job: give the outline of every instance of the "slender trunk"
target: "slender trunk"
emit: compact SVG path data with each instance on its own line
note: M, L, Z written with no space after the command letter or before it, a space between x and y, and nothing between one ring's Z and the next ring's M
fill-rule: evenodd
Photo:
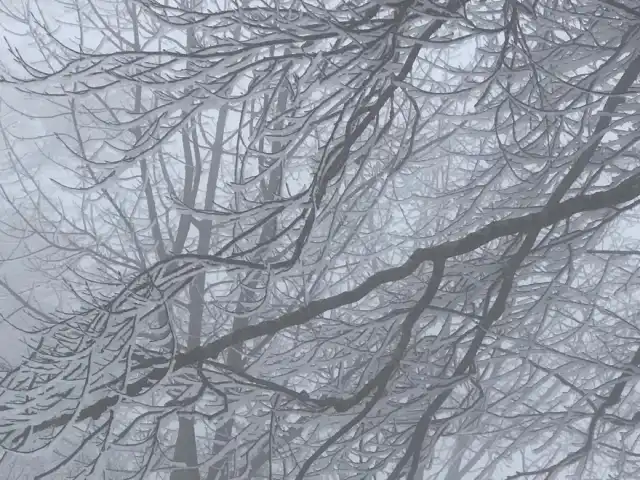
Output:
M174 460L184 462L189 466L194 466L194 468L177 470L171 473L171 480L200 480L199 470L195 466L198 462L196 433L193 419L180 417L179 421ZM205 301L203 295L205 288L206 274L200 273L189 288L189 315L187 349L191 349L200 345L202 334ZM216 128L216 135L213 147L212 158L208 179L204 205L204 209L211 209L214 203L222 154L222 145L227 115L227 110L224 106L219 113ZM197 254L207 254L210 248L213 225L211 221L201 221L198 228L199 232Z
M249 323L246 306L255 303L255 291L261 276L263 272L257 272L249 275L242 286L236 309L237 314L234 319L232 327L234 331L247 327ZM280 193L283 173L282 164L269 173L268 180L261 181L261 199L266 202L274 200ZM232 457L230 456L211 466L208 473L207 480L228 480L233 477ZM238 346L229 349L226 360L227 365L237 371L245 369L245 361L242 352ZM223 445L232 440L233 430L233 420L229 420L216 433L213 446ZM275 237L277 229L277 220L273 218L262 227L258 242L263 245ZM279 93L276 107L276 114L286 109L287 93ZM269 166L266 159L260 159L260 171L265 171ZM281 142L273 142L271 150L275 152L281 149Z
M198 460L197 441L194 422L193 418L179 417L178 422L178 431L174 455L174 461L185 463L189 468L172 471L170 480L200 480L200 474L197 466ZM192 349L200 345L202 336L204 309L205 274L201 273L194 280L189 289L188 324L187 348ZM219 111L216 123L216 131L210 167L207 180L204 204L204 209L211 209L214 204L222 155L223 141L228 112L227 108L223 106ZM199 234L197 248L197 254L207 254L210 248L213 225L211 221L200 221L198 225ZM183 141L183 147L185 154L191 158L191 147L195 157L199 155L196 130L192 133L192 148L189 144L188 137L185 131ZM184 215L180 220L179 229L176 238L181 240L177 247L181 249L192 222ZM187 52L196 48L195 32L191 27L187 33ZM203 168L200 161L196 164L191 160L191 169ZM194 183L192 187L194 200L198 185ZM190 178L194 178L201 172L195 172Z
M171 480L201 480L197 466L198 461L197 442L194 421L190 418L180 418L174 459L194 468L183 469L172 472ZM203 272L195 278L189 289L189 318L187 347L191 349L200 345L202 335L205 306L204 291L206 287L206 277ZM206 186L204 210L213 209L223 151L224 133L228 115L228 108L223 105L218 114L210 168ZM249 278L241 290L237 308L239 314L234 320L232 328L236 330L249 324L244 315L244 305L253 302L253 292L260 277ZM213 225L211 220L204 220L197 223L199 232L197 254L208 254L211 247ZM272 200L279 192L282 175L281 168L277 168L269 176L268 181L261 184L261 197L267 201ZM229 458L210 467L207 478L217 480L228 479L230 475ZM219 445L226 445L231 439L234 421L230 421L217 431L214 440L214 450ZM227 363L234 368L243 369L245 364L240 350L231 349L227 356ZM275 235L277 224L273 219L262 228L259 242L266 242ZM187 46L188 50L194 49L196 45L194 30L190 29L188 33ZM286 95L281 94L278 98L277 112L283 111L286 101ZM193 141L193 149L197 154L198 144ZM188 229L190 222L185 222L181 227ZM179 232L177 238L185 238L184 232ZM274 143L273 150L281 148L279 144ZM266 169L266 165L261 161L261 170ZM194 4L189 8L195 8Z

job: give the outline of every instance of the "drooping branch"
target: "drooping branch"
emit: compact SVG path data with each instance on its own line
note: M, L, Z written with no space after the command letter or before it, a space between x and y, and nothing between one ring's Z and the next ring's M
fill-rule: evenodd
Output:
M616 208L640 196L640 175L636 175L607 190L587 195L579 195L558 204L555 208L519 217L496 221L460 239L434 246L416 250L404 264L375 273L356 288L327 298L313 301L303 307L274 319L261 322L223 336L209 343L176 356L172 372L210 360L215 360L225 349L262 336L273 335L285 329L304 324L329 311L359 301L376 289L386 284L398 281L409 276L423 263L429 261L438 261L466 254L498 238L526 233L532 230L539 230L566 220L579 213L588 212L609 208ZM121 395L111 395L103 398L89 406L83 407L77 418L78 422L90 418L97 419L120 401ZM167 367L155 367L142 378L128 386L125 397L138 395L168 374ZM65 414L31 426L34 431L65 425L75 415ZM138 370L170 362L165 358L139 359L133 370ZM3 411L10 411L11 407L5 406ZM129 295L127 290L120 295Z

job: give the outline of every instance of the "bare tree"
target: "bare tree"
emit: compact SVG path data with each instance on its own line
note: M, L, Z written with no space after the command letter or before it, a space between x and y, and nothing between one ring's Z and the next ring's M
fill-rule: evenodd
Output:
M29 360L3 379L1 427L4 448L23 451L58 445L63 460L47 474L109 472L109 478L142 478L176 469L226 478L437 478L442 471L450 478L543 478L564 473L584 478L632 478L637 473L635 376L640 360L634 294L638 249L627 227L635 221L640 188L635 142L640 11L629 2L588 0L269 2L191 5L143 0L125 4L136 11L137 25L152 25L147 44L125 41L103 48L75 45L42 21L36 27L50 65L36 68L12 50L24 73L6 78L18 88L70 106L77 133L69 147L83 167L83 209L97 208L118 192L134 210L104 219L118 218L118 232L130 232L124 254L88 227L59 246L92 252L90 291L77 292L84 305L49 329ZM197 158L207 148L218 157L219 178L202 191L193 189ZM138 92L144 107L111 105L125 92ZM151 215L148 188L167 201ZM187 237L182 250L160 249L165 240ZM113 462L123 451L135 453L135 460L116 468ZM215 139L207 144L212 124L222 125L222 111L233 128L216 129ZM172 235L174 222L190 224L183 237ZM74 225L91 217L78 211ZM174 438L176 419L184 442ZM184 175L172 171L183 161Z
M169 255L182 253L185 249L205 254L211 242L213 227L211 220L196 221L187 213L169 221L163 203L166 193L181 196L174 198L193 209L199 192L204 191L204 209L213 208L223 148L228 107L218 110L214 125L215 136L200 134L212 125L199 119L184 127L179 136L178 154L166 148L154 158L162 167L155 171L142 159L139 172L143 187L133 201L130 192L120 195L105 190L101 193L108 201L106 208L96 211L84 211L81 219L66 218L59 210L57 217L41 207L42 203L54 204L53 195L41 191L41 184L24 165L18 152L11 150L15 170L35 186L36 193L23 185L33 204L33 209L13 202L10 194L4 196L24 218L28 218L35 233L47 238L54 250L63 250L73 256L91 259L89 270L79 272L82 282L88 279L95 292L104 289L104 272L112 272L110 286L118 285L123 276L121 258L137 253L140 262L133 261L123 265L131 272L144 272L148 261L164 260ZM157 35L158 29L140 22L135 4L119 4L113 9L101 9L89 2L90 15L76 11L79 27L88 43L97 31L107 45L129 46L138 52L142 47L142 43ZM54 107L59 117L65 118L72 128L62 143L74 157L78 157L84 166L97 164L86 152L91 151L91 142L83 136L95 137L84 111L87 105L77 108L75 102L62 109L58 101ZM207 310L206 291L210 288L202 272L190 287L187 296L180 304L184 309L187 320L185 348L193 348L199 345L203 329L203 317ZM192 417L179 415L174 459L196 467L176 470L171 478L197 478L198 444ZM106 112L113 117L118 108L113 103L129 100L132 112L140 114L147 108L143 104L141 87L133 86L128 95L120 95L114 99L98 97L98 107L92 106L91 114ZM77 237L86 232L88 240L80 244L62 245L46 234L62 219ZM281 174L277 168L268 174L268 182L261 185L262 196L270 197L277 191ZM117 247L99 251L105 227L118 237ZM39 30L50 27L26 15L18 18L37 36ZM191 28L186 34L185 51L193 50L199 41ZM95 169L79 177L82 185L89 184L96 179ZM242 309L242 297L251 298L249 291L257 285L255 278L240 296L238 308ZM82 204L93 204L82 186L77 196ZM231 421L216 433L216 439L230 435ZM229 363L240 369L241 359L232 353ZM140 137L140 129L135 127L129 130L137 141ZM40 44L43 55L46 59L50 45ZM159 323L166 326L166 315L160 313ZM178 175L175 168L184 165L184 171ZM44 224L34 225L37 218ZM92 224L91 232L87 228L87 223ZM195 224L197 233L190 232ZM184 184L179 188L175 182ZM213 475L217 468L211 467ZM265 233L274 227L267 227Z

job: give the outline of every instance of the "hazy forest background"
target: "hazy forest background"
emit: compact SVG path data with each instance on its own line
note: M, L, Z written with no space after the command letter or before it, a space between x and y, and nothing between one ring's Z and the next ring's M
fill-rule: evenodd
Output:
M629 0L0 0L0 358L0 479L303 480L640 479L640 91L640 1Z

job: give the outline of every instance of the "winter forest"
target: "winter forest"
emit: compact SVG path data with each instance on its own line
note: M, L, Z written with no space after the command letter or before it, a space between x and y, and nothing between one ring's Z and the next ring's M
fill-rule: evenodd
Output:
M632 480L640 477L640 0L0 0L0 479L209 480Z

